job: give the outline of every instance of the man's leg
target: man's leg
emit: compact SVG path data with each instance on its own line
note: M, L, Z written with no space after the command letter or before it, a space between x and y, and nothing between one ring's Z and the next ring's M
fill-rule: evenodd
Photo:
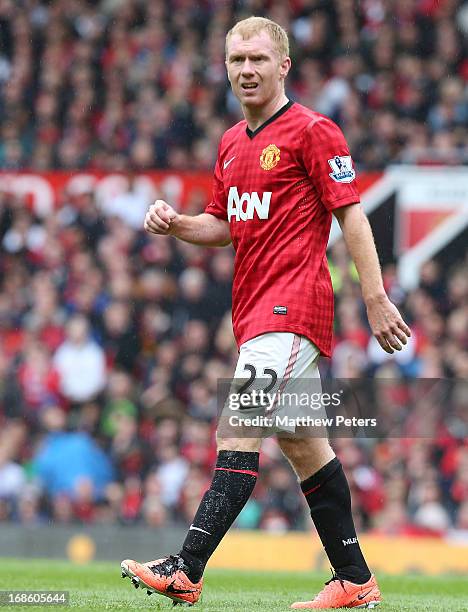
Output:
M211 486L203 498L179 554L144 564L126 559L121 565L123 574L131 577L136 582L178 601L197 602L202 586L202 574L208 560L246 503L255 485L258 468L258 460L262 433L255 428L242 424L230 426L230 416L234 415L228 401L224 408L218 424L218 458ZM251 374L255 381L260 380L262 390L275 379L279 381L289 378L294 374L300 376L318 357L318 349L310 342L293 333L268 333L249 340L241 346L239 357L230 392L235 393L241 389L252 391ZM265 411L263 406L252 406L253 414ZM246 410L242 413L246 416L251 413Z
M128 558L121 563L122 577L129 576L136 587L143 586L148 590L148 594L155 592L166 596L177 602L196 603L200 596L203 583L202 574L209 559L239 514L252 493L257 477L261 439L253 438L227 439L218 439L218 457L210 487L203 497L179 554L145 563L139 563Z
M311 515L326 552L336 573L340 578L357 583L367 582L371 575L363 556L357 538L351 511L351 500L349 486L341 465L326 439L318 438L301 438L277 439L281 449L292 465L301 482L301 488L311 511Z
M218 439L218 455L212 483L202 500L184 541L180 555L184 560L188 568L187 576L194 582L199 581L210 557L247 502L254 488L258 474L259 452L261 443L260 439L227 439Z
M340 462L336 457L327 440L322 438L292 438L277 438L281 449L293 467L301 482L301 488L311 511L311 515L325 550L336 575L323 591L312 601L294 603L293 608L310 608L321 609L326 608L351 607L362 604L372 607L380 602L380 593L375 579L370 572L359 545L352 516L350 490Z
M256 429L246 425L230 426L230 416L241 414L237 410L233 413L228 401L219 420L217 445L218 457L214 475L210 488L203 498L184 542L180 554L188 568L188 575L191 580L199 580L210 557L250 497L256 482L261 441L261 428ZM263 390L274 379L282 379L288 371L291 375L292 367L304 362L304 366L318 355L318 350L311 344L303 343L302 358L300 337L291 333L269 333L254 338L242 345L233 379L229 392L230 396L252 391L257 382ZM253 406L241 413L246 416L264 415L264 407L260 405Z

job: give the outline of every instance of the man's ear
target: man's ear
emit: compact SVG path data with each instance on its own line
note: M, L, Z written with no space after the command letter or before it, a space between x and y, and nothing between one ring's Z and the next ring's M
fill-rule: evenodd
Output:
M290 57L285 57L282 61L280 65L280 74L281 78L285 79L288 74L291 67L291 61Z

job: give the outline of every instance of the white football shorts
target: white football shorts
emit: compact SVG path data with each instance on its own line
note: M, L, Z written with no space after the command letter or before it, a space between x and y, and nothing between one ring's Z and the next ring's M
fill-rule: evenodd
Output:
M279 379L287 380L294 378L320 378L317 364L320 350L306 337L287 332L269 332L253 338L241 345L237 364L234 376L235 379L249 378L250 367L246 369L246 365L251 364L256 368L257 377L265 378L263 373L265 369L271 369L275 371Z
M297 425L305 424L299 417L309 416L318 417L323 415L323 410L320 404L321 386L318 364L319 350L308 338L289 332L273 332L263 334L245 342L240 348L238 360L227 400L224 405L220 421L221 429L217 432L223 437L264 437L281 432L295 433Z

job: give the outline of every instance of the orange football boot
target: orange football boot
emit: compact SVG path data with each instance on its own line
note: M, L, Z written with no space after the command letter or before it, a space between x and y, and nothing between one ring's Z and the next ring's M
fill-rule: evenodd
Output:
M141 586L147 589L147 594L158 593L167 597L173 600L175 604L179 604L194 605L198 600L201 593L203 582L203 577L196 583L192 583L185 573L187 568L181 556L169 556L169 557L152 561L145 563L139 563L133 560L127 559L121 562L122 578L129 576L135 588Z
M291 605L291 609L313 609L346 608L375 608L381 601L381 594L376 580L373 574L367 582L361 585L355 584L349 581L341 579L335 575L326 584L325 588L311 601L305 602L297 602Z

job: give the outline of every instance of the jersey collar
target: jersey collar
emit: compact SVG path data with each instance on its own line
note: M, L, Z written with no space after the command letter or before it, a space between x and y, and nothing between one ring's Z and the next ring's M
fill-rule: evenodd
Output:
M246 129L246 133L249 138L252 139L261 131L286 112L294 103L294 102L290 100L274 114L256 129L253 132L247 125Z

